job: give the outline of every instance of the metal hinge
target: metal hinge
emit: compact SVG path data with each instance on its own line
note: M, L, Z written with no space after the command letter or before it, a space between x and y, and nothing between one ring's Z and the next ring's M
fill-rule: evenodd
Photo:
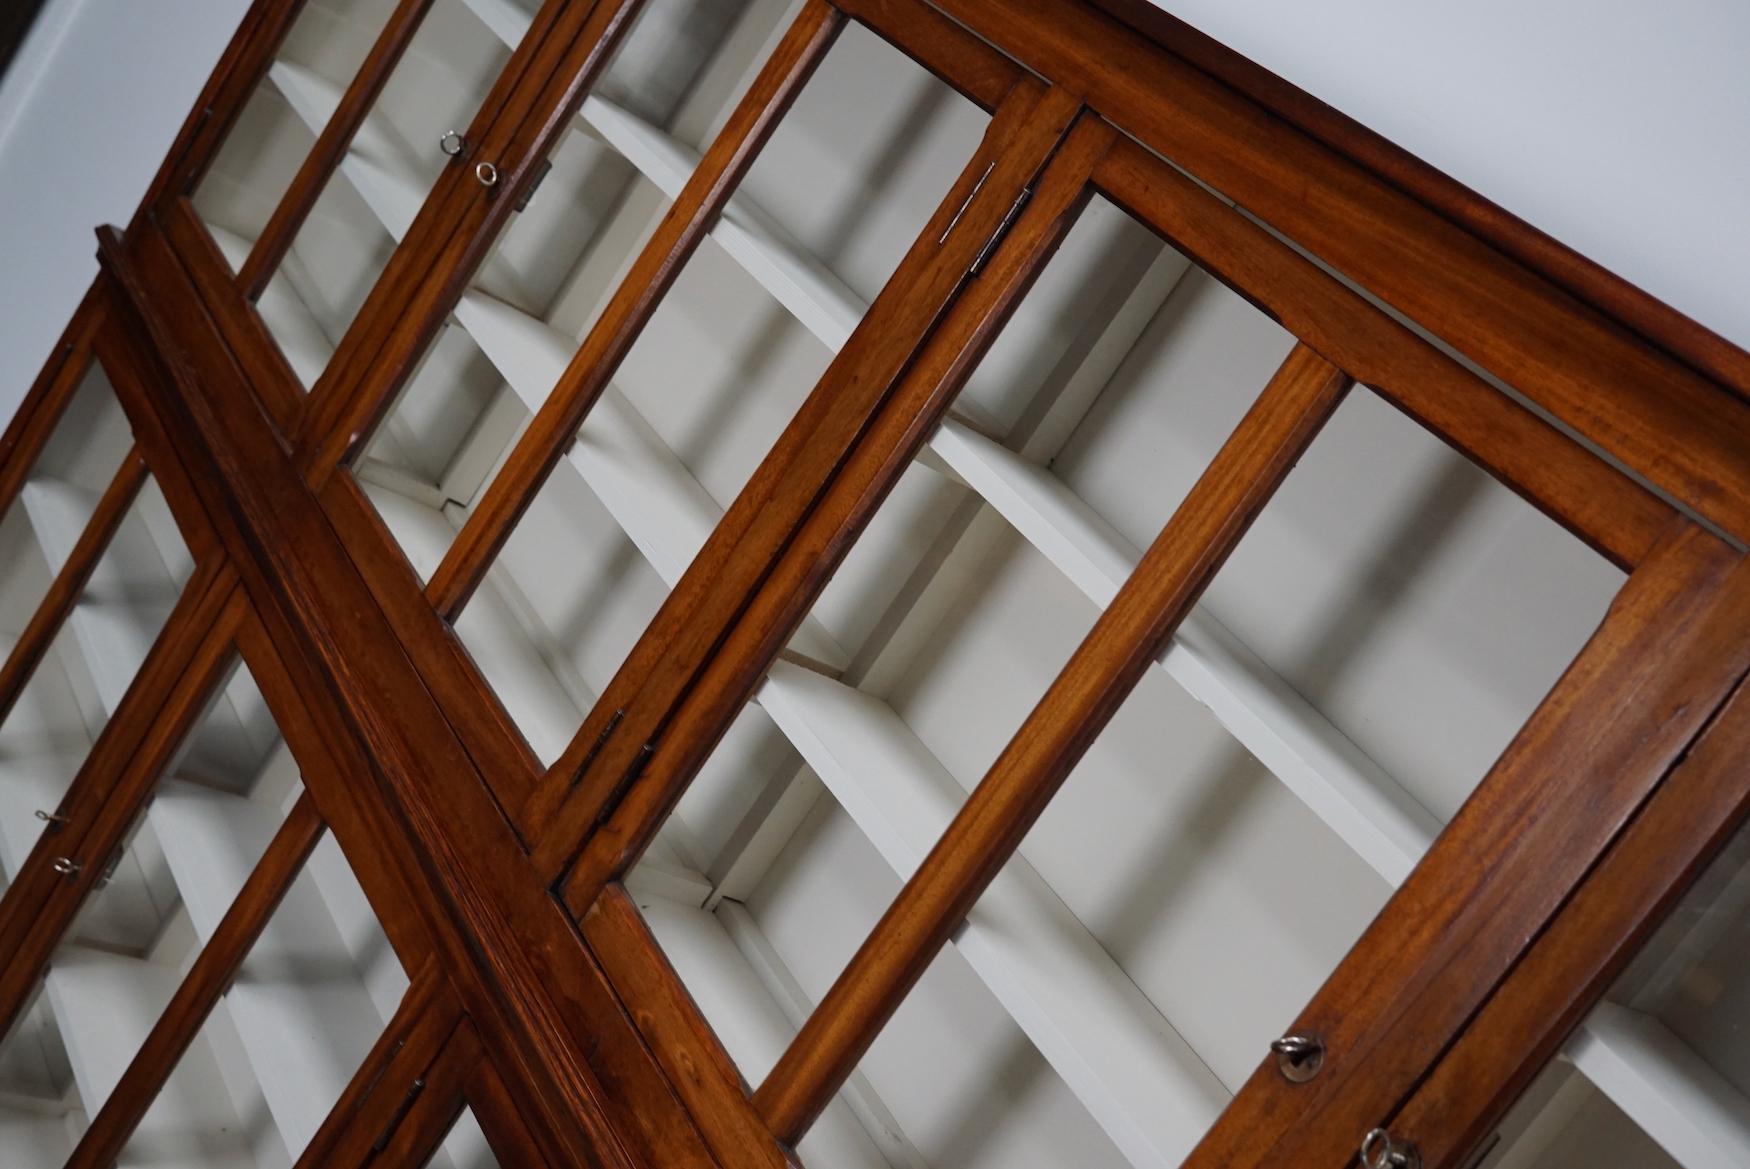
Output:
M991 237L970 264L966 274L969 279L979 275L1008 233L1032 194L1033 188L1029 186L1021 191L997 227Z
M543 159L534 177L514 206L513 211L519 213L528 206L552 168L551 159Z
M609 819L634 783L643 773L656 747L656 742L652 740L644 744L604 802L595 819L594 826L599 827Z
M615 710L574 772L570 782L573 787L586 775L596 759L623 719L626 710L622 708Z
M426 1083L423 1077L413 1081L404 1097L371 1147L372 1153L381 1153L386 1149L395 1132L405 1119L417 1098L424 1089Z

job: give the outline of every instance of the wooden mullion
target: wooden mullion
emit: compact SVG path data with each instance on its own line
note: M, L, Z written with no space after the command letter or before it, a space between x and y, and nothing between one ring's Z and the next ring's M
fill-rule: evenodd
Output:
M127 306L172 360L186 457L207 468L203 476L225 513L221 527L244 579L296 667L302 689L357 763L348 798L369 802L378 837L345 841L337 815L324 810L342 846L389 851L409 886L397 907L427 923L434 949L501 1072L529 1102L531 1123L549 1160L562 1163L601 1158L621 1167L646 1161L701 1166L710 1163L695 1127L636 1038L565 912L530 869L524 851L490 797L489 788L410 661L302 475L255 404L225 392L236 374L163 236L146 231L126 250L111 236L103 258L128 297Z
M1750 542L1750 405L1655 348L1532 270L1202 71L1077 0L1046 7L1026 0L937 0L942 10L1046 78L1084 94L1090 107L1447 342L1740 542Z
M416 1081L424 1074L463 1021L463 1014L442 974L433 963L417 969L398 1008L307 1145L297 1156L298 1169L332 1169L371 1162L378 1139L392 1128Z
M1380 1119L1418 1145L1426 1169L1456 1169L1503 1115L1649 939L1717 851L1741 829L1750 810L1750 686L1742 685L1684 761L1677 766L1552 924L1400 1111Z
M425 1169L456 1121L466 1101L466 1084L485 1053L475 1030L465 1019L454 1031L429 1068L419 1077L417 1092L406 1103L405 1108L371 1146L370 1169ZM323 1161L320 1169L334 1169L336 1161Z
M130 222L130 235L157 210L162 200L179 197L194 185L224 140L304 6L306 0L257 0L249 9L202 90Z
M705 237L760 150L833 41L842 21L825 0L808 0L701 161L526 430L516 448L474 507L426 587L426 595L440 615L453 621L485 575L526 508L571 444L590 410L700 242Z
M515 207L517 197L563 132L643 0L594 0L580 5L551 0L543 5L467 131L468 149L452 163L390 260L312 391L297 436L300 469L318 489L335 468L363 448ZM500 178L490 190L476 184L471 170L478 159L495 164Z
M73 608L101 557L149 474L137 444L127 452L118 470L95 507L92 516L0 669L0 720L5 720Z
M1173 634L1350 385L1346 375L1302 345L1296 347L1204 472L1130 577L818 1006L755 1095L755 1104L779 1140L797 1141L839 1089L892 1013L1026 835L1075 765Z
M542 771L540 762L459 641L424 601L413 569L352 475L330 478L322 490L323 508L352 552L352 557L451 721L463 731L463 737L503 808L519 808ZM223 333L236 360L269 401L269 418L278 423L301 406L294 375L257 315L234 292L222 260L185 200L165 216L162 228L215 326ZM265 390L280 386L293 404L276 413Z
M578 924L598 961L626 1000L638 1003L639 1021L646 1042L667 1073L719 1159L726 1165L764 1166L781 1169L791 1162L748 1099L737 1068L662 952L629 895L618 884L607 887Z
M423 20L434 0L399 0L388 19L253 246L236 278L244 297L253 301L261 295L311 209L343 157Z
M1614 316L1699 371L1750 398L1750 354L1488 200L1387 139L1146 0L1090 0L1095 4L1210 75L1269 109L1275 115L1352 160L1581 299Z
M1677 521L1624 585L1598 630L1424 857L1295 1021L1292 1030L1321 1036L1327 1049L1319 1076L1304 1084L1289 1083L1265 1058L1186 1164L1194 1167L1308 1164L1323 1150L1348 1148L1402 1100L1537 937L1750 668L1750 567L1732 547L1687 521Z
M131 1135L235 975L321 837L324 825L308 791L301 794L119 1081L88 1128L67 1163L67 1169L107 1169L121 1153Z
M129 420L135 442L155 485L160 491L191 557L198 565L223 555L210 511L171 437L159 409L159 398L150 387L158 378L156 360L124 311L112 311L92 345ZM116 286L109 275L100 273L95 284L113 310L118 306Z
M0 969L0 1035L5 1033L34 992L59 941L148 800L162 773L221 681L241 609L233 575L225 568L204 565L196 570L142 666L88 754L60 806L69 823L55 831L44 830L0 903L0 950L8 959ZM75 860L81 867L69 878L51 870L51 861L59 856Z
M807 612L828 579L941 420L955 396L1071 226L1089 194L1088 176L1114 140L1110 126L1086 115L1075 124L1034 185L1034 194L981 275L959 296L818 497L789 542L678 703L640 775L587 842L565 880L566 903L581 916L607 882L628 871ZM576 826L561 823L555 834L573 831Z
M674 705L816 500L869 420L894 388L966 279L970 265L1067 134L1081 107L1075 96L1027 80L1017 85L987 129L986 138L864 317L707 540L527 806L521 821L535 839L537 866L557 877L592 825L620 793L654 742ZM594 897L573 892L579 910ZM959 223L944 239L944 229L959 214ZM595 749L610 723L618 728Z
M1102 192L1167 238L1177 248L1281 322L1283 326L1459 450L1622 569L1632 569L1666 531L1673 509L1634 481L1422 339L1140 145L1126 139L1107 158L1094 178Z
M87 294L41 370L15 410L0 441L0 516L11 509L48 441L88 371L88 361L75 360L81 353L88 353L92 338L101 325L105 302L95 286Z
M477 1061L466 1084L466 1102L500 1165L515 1166L519 1169L546 1169L547 1162L502 1078L487 1060Z

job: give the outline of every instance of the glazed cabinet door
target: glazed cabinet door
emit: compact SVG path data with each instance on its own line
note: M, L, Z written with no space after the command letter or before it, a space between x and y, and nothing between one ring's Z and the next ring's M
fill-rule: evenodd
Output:
M487 474L431 533L420 574L537 763L518 827L717 1156L734 1163L901 1164L1349 1164L1509 972L1724 700L1746 667L1738 554L1101 119L1015 78L976 146L932 157L1004 62L964 39L928 61L905 36L928 9L855 7L828 48L802 9L664 216L600 262L612 274L576 342L479 300L456 316L524 403ZM881 215L917 207L903 260L861 277L858 238L874 213L855 193L891 180ZM883 126L876 94L904 96L911 133L860 156L858 135ZM364 488L411 555L412 496L380 481ZM965 208L987 213L951 272L943 256ZM805 203L760 175L777 160L812 180ZM809 336L825 348L812 368L788 355ZM1026 1083L1026 1107L1004 1107L997 1085ZM835 203L828 161L857 176ZM701 226L693 194L722 208ZM790 404L765 402L799 373ZM738 344L747 309L763 331Z
M413 1029L458 1025L424 935L354 795L361 777L320 732L261 627L179 463L162 444L162 432L100 297L93 296L7 436L8 656L5 672L3 846L6 889L0 912L9 957L0 984L1 1161L10 1166L211 1165L260 1167L340 1163L324 1151L330 1110L375 1118L379 1153L393 1132L370 1061ZM392 1163L483 1166L497 1163L465 1104L459 1073L430 1148Z
M24 1163L125 1164L1017 1167L1629 1165L1655 1145L1687 1169L1744 1162L1743 1061L1733 1044L1739 751L1750 595L1731 491L1692 491L1698 445L1667 461L1566 399L1566 362L1603 386L1620 343L1532 295L1510 321L1462 245L1345 210L1360 190L1292 148L1258 157L1276 129L1044 5L924 0L266 0L254 9L129 232L103 232L101 284L5 444L0 615L16 641L0 674L1 834L5 1102ZM1423 301L1403 272L1426 253L1428 282L1463 285Z

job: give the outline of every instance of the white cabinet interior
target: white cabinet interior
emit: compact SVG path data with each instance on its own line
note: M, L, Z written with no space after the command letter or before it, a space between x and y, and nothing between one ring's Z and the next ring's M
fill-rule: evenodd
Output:
M1599 622L1621 573L1363 387L1354 390L1160 659L800 1150L810 1165L1175 1166L1404 876ZM756 1085L1287 352L1293 339L1222 283L1096 196L716 752L628 884L664 949L749 1082ZM542 761L552 761L976 148L986 116L877 36L854 25L840 37L647 327L456 625L461 638ZM427 577L791 15L781 0L650 0L550 161L553 169L499 240L354 470L417 572ZM257 306L298 375L313 384L443 163L439 136L464 125L532 17L520 0L438 0ZM1636 994L1595 1015L1544 1086L1551 1110L1513 1123L1485 1165L1750 1165L1750 1065L1676 997ZM194 200L228 257L239 266L387 14L387 0L313 0Z
M0 1047L0 1165L59 1166L110 1094L302 791L297 770L247 669L239 666L217 691L52 960L41 993ZM118 1165L196 1164L256 1169L291 1166L400 1002L408 982L339 847L324 836L281 902L236 976L131 1139ZM0 860L9 881L45 831L83 757L128 688L194 567L161 495L149 479L100 558L52 650L0 728ZM56 569L64 563L131 442L128 424L99 367L93 365L3 528L8 573L0 605L9 634L16 637ZM452 1133L436 1165L457 1169L495 1165L477 1128L465 1121Z

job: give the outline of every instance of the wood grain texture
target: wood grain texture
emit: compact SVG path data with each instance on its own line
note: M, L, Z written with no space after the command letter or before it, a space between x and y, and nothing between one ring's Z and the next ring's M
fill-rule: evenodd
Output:
M1093 4L1318 141L1384 180L1566 291L1626 325L1703 374L1732 388L1742 396L1750 396L1750 354L1534 227L1337 110L1145 0L1089 0Z
M1044 76L1084 94L1092 108L1392 305L1525 394L1658 486L1740 539L1750 536L1750 407L1687 367L1636 340L1627 330L1424 206L1173 55L1135 36L1079 1L1046 7L1026 0L943 0L943 10Z
M1602 625L1411 874L1292 1026L1322 1037L1328 1048L1322 1072L1308 1084L1289 1084L1266 1057L1187 1164L1194 1166L1318 1164L1334 1149L1351 1148L1405 1094L1507 972L1705 724L1750 663L1750 649L1741 632L1750 613L1750 576L1732 548L1688 523L1678 522L1620 591Z
M136 677L85 758L57 810L69 819L56 831L42 833L0 902L0 951L9 957L0 970L0 1033L6 1032L34 993L59 942L82 905L100 883L107 860L121 848L160 777L221 680L230 656L230 638L242 615L233 575L225 566L197 568ZM82 866L69 880L50 869L56 857L69 857Z
M67 1169L106 1169L114 1163L157 1094L202 1027L320 839L324 825L308 792L301 794L152 1029L82 1137L67 1163Z
M464 1020L416 1082L417 1090L370 1146L368 1155L358 1163L377 1169L425 1169L457 1119L464 1104L467 1078L485 1053L473 1027ZM336 1164L332 1160L321 1163L324 1169Z
M610 819L598 826L566 879L566 897L575 912L583 913L603 883L630 865L766 671L830 577L942 417L965 380L1061 240L1088 194L1087 177L1113 141L1110 128L1094 118L1078 120L1036 183L1034 196L985 270L950 307L889 398L879 408L855 450L848 454L734 625L682 699L657 746L644 761L643 779L628 788Z
M361 64L275 208L235 277L244 297L252 301L261 295L333 174L431 7L433 0L398 0Z
M1750 745L1750 692L1742 683L1687 757L1675 768L1499 990L1479 1012L1429 1076L1390 1121L1417 1144L1427 1169L1458 1169L1632 959L1712 857L1750 815L1750 770L1742 765Z
M516 1166L521 1169L549 1169L538 1144L520 1115L517 1104L502 1079L487 1060L477 1061L465 1086L466 1101L501 1166Z
M797 1141L840 1088L889 1017L1017 847L1087 749L1167 642L1350 385L1346 375L1303 346L1296 347L1205 470L1131 575L818 1006L754 1096L761 1114L781 1140Z
M493 162L501 178L489 189L475 181L471 166L447 167L338 345L328 367L314 387L298 435L299 467L317 488L336 467L362 449L447 316L547 155L552 151L643 0L591 0L586 4L544 4L464 134L473 147L467 158Z
M459 166L445 170L308 400L251 305L429 3L401 0L238 284L184 198L265 73L299 0L264 0L252 9L126 236L103 235L104 274L0 445L0 502L11 502L95 350L199 567L161 642L75 782L54 847L100 857L116 845L236 646L306 774L307 797L353 867L415 989L299 1164L420 1165L466 1101L506 1164L776 1167L1152 658L1346 383L1339 368L1365 382L1633 575L1602 627L1410 879L1301 1017L1330 1047L1320 1078L1294 1087L1263 1066L1194 1155L1193 1165L1346 1165L1364 1129L1392 1117L1446 1164L1541 1063L1620 957L1742 810L1738 703L1710 722L1749 667L1750 586L1735 550L1438 351L1152 153L1168 157L1496 374L1694 513L1741 537L1750 530L1750 409L1715 382L1744 391L1749 359L1320 112L1293 90L1123 0L807 1L425 589L344 467L377 424L640 7L638 0L544 4L467 132L505 178L488 192ZM1298 336L1293 356L754 1099L616 888L925 439L1095 188L1163 234ZM846 19L861 21L994 116L987 136L853 337L781 436L552 770L544 773L449 627L663 295ZM160 1025L125 1094L81 1155L96 1164L149 1096L280 877L264 865ZM0 906L0 1021L15 1015L90 885L52 876L42 843ZM79 587L63 572L0 687L4 700ZM966 271L1024 189L1033 198L981 274ZM88 560L125 495L125 467L74 557ZM946 242L941 229L977 186Z
M624 888L614 884L606 889L580 921L582 934L625 1000L637 1003L642 1033L721 1161L763 1165L781 1169L795 1164L748 1101L739 1072L670 965Z
M1618 566L1629 570L1645 555L1668 524L1672 508L1419 337L1132 140L1114 149L1095 178L1103 193L1164 235L1176 247L1270 314L1295 335L1409 414Z
M416 969L400 1005L307 1146L298 1152L297 1169L318 1169L371 1163L381 1136L392 1130L417 1082L427 1071L461 1024L463 1015L435 963Z
M445 619L454 620L473 593L543 483L574 440L579 428L664 296L712 226L759 151L831 45L842 22L825 0L809 0L802 8L628 272L510 456L478 500L425 589L430 602Z
M558 875L599 816L618 796L648 744L660 739L669 712L806 515L868 420L892 390L961 285L972 260L1056 147L1080 108L1075 98L1026 81L1017 87L988 126L985 139L863 319L714 530L531 801L522 821L546 825L534 852L540 870ZM598 864L583 879L573 878L570 896L578 912L594 897L587 885L607 875ZM591 749L620 708L628 714L599 752ZM943 230L963 204L965 209L954 232L942 241Z
M131 255L118 250L105 258L127 287L155 289L149 304L133 297L132 310L150 321L178 372L178 406L190 415L190 444L214 464L207 481L232 511L227 539L256 605L283 636L282 655L307 658L306 701L327 706L371 779L311 787L344 848L394 851L409 892L399 896L420 917L499 1069L535 1107L532 1116L547 1158L560 1162L710 1164L687 1117L637 1041L565 914L524 866L522 849L495 807L485 784L411 665L329 523L259 410L222 390L236 375L210 339L212 327L162 239L145 232ZM374 839L348 841L330 807L358 801L382 827Z

